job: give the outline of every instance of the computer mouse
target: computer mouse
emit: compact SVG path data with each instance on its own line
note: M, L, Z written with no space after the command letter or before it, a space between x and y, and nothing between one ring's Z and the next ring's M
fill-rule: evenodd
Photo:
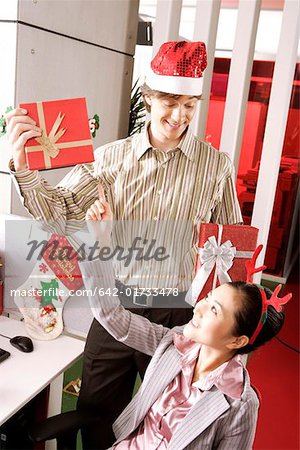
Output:
M32 340L28 337L24 336L16 336L10 339L10 343L16 348L21 351L24 352L28 353L33 351L33 349L34 349Z

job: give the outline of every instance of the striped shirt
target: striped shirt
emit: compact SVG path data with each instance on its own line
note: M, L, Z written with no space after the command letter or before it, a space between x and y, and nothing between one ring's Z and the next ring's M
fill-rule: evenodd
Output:
M177 288L180 292L188 289L192 281L196 258L197 240L200 224L204 222L212 222L221 224L240 223L242 219L235 188L233 166L228 156L196 138L188 129L177 148L167 152L152 147L149 141L147 127L142 133L99 147L95 153L95 162L91 164L78 165L54 188L36 171L13 172L24 201L24 205L35 218L42 221L49 230L49 223L56 223L53 231L69 235L84 224L85 213L97 197L97 184L102 183L116 221L113 233L112 243L119 251L114 258L115 276L127 285L150 289L165 288Z

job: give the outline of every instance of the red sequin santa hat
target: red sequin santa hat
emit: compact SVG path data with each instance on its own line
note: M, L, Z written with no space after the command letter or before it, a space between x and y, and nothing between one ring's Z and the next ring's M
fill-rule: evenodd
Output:
M162 44L158 52L151 62L151 67L146 76L145 82L151 89L172 94L183 95L197 96L202 94L203 77L203 73L207 65L207 57L205 44L201 42L171 41Z

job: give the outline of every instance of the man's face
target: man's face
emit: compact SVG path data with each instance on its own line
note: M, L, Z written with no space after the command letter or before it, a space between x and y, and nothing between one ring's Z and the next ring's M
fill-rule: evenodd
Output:
M179 140L186 128L190 123L196 110L197 98L189 96L181 96L176 99L169 97L158 98L148 96L146 100L151 108L151 130L156 139L160 140L162 142Z

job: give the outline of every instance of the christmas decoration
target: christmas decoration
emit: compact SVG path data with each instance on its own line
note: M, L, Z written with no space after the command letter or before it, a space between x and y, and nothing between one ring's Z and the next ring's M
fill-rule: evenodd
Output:
M100 115L96 114L92 117L94 118L89 119L89 125L91 134L94 139L96 136L96 134L100 126L100 123L99 116Z
M283 285L278 285L275 289L270 298L268 300L264 289L260 288L261 297L262 301L262 309L261 316L256 329L253 334L249 342L251 344L253 344L261 330L267 319L268 310L268 306L273 306L277 312L282 311L282 306L288 302L292 298L292 294L290 293L281 298L277 297Z
M281 298L277 297L282 287L282 285L277 286L269 299L267 299L266 293L262 286L257 286L260 290L262 305L262 309L260 319L256 328L249 342L251 344L253 344L261 330L267 319L268 310L268 306L272 306L278 312L282 311L282 306L288 302L292 298L292 294L290 293ZM263 247L262 245L259 245L255 251L252 260L247 261L246 265L247 275L247 282L251 283L253 279L253 275L267 268L268 267L264 265L257 268L255 267L257 259Z
M6 127L7 125L5 115L1 115L0 120L0 137L2 137L6 132ZM12 107L8 107L5 112L5 114L6 114L13 109Z
M42 136L28 140L25 146L25 150L28 167L32 170L37 169L45 169L75 165L94 161L93 148L87 113L85 98L61 100L43 102L20 104L20 108L26 109L29 116L35 120L37 124L42 130Z
M83 283L78 263L79 256L64 236L53 234L45 244L39 256L40 260L36 263L30 276L23 285L16 289L15 302L24 316L24 320L27 331L30 336L36 339L47 340L53 339L60 335L63 330L63 324L62 313L65 302L70 296L71 291L73 296L77 289L81 287Z
M230 225L202 224L200 228L197 260L195 277L185 299L189 303L193 305L200 299L205 297L207 293L219 285L231 281L246 281L247 277L246 262L252 258L257 244L258 229L250 226L240 225Z
M206 48L203 42L172 41L162 44L151 63L151 67L146 76L145 82L151 89L167 93L182 95L198 96L202 94L203 77L203 73L207 65L207 61Z

